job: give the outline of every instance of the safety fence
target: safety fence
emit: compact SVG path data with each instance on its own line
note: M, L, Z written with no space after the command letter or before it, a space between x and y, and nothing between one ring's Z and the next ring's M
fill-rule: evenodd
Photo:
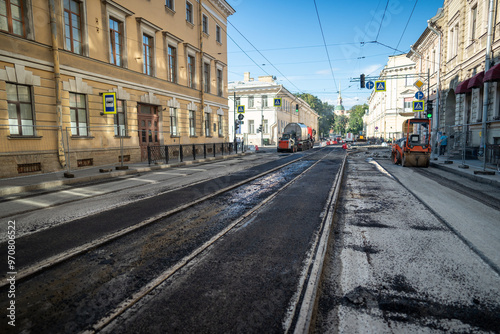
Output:
M148 164L167 163L189 161L193 161L199 159L210 157L222 156L240 152L245 152L246 149L243 143L235 143L227 143L192 144L178 145L151 145L147 146Z

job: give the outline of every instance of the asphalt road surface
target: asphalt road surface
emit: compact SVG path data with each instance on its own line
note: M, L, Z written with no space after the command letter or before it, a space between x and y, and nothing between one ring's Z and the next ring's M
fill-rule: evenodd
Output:
M290 326L290 309L301 287L301 278L307 270L304 266L323 222L322 214L345 153L339 149L328 148L306 152L306 158L219 196L158 220L132 233L92 248L16 283L16 308L17 324L14 331L3 322L0 328L8 332L70 333L96 329L119 333L182 332L283 332L285 326ZM99 237L133 225L183 204L302 156L285 154L253 167L213 179L188 184L184 188L165 189L165 184L147 192L145 196L127 196L127 192L117 192L117 196L128 199L126 205L105 207L101 204L96 212L87 216L81 214L75 219L25 234L17 240L20 261L35 264L48 257L64 253L74 245L82 245ZM133 303L127 311L110 323L100 327L107 317L170 270L168 279ZM270 196L276 196L243 220L238 220L247 211ZM87 205L97 199L87 199L70 205ZM63 204L40 211L56 210L67 210ZM227 233L223 232L235 221L239 222ZM275 195L278 190L293 180L292 184ZM9 286L3 286L0 292L4 295ZM185 260L193 252L197 255ZM198 252L209 241L209 246ZM211 242L220 233L220 238Z
M442 171L432 168L422 170L392 165L383 155L388 153L381 151L376 157L378 164L369 152L353 153L348 160L345 181L337 211L335 225L323 277L314 332L321 333L339 332L346 333L500 333L500 276L495 266L499 252L498 241L499 210L483 204L499 191L452 175L443 175ZM472 189L467 197L464 187ZM450 187L442 185L445 178Z

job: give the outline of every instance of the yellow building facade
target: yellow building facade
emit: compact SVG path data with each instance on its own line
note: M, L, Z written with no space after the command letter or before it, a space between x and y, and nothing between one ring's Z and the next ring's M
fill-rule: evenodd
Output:
M116 1L108 0L4 0L5 15L0 15L0 178L62 170L68 163L74 168L118 163L121 158L120 149L122 145L124 161L136 162L146 159L146 146L228 142L227 69L227 17L235 12L225 0L155 0L147 1L125 0ZM102 93L116 93L116 114L104 114Z

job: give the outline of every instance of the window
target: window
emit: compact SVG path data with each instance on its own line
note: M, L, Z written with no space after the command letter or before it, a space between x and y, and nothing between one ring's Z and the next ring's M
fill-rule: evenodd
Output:
M459 25L457 24L451 28L449 34L449 45L448 58L450 59L456 56L458 51L458 41Z
M210 119L210 113L205 113L205 135L206 137L210 137L211 136L210 127L211 120Z
M24 19L25 11L23 1L19 0L0 0L0 30L9 32L9 33L20 36L25 37L25 24Z
M10 135L30 136L34 136L34 131L33 112L31 98L31 91L29 86L19 85L8 83L6 85L8 110L10 130Z
M262 106L263 108L268 107L268 97L267 95L263 95L261 99L263 100L261 100Z
M254 106L254 96L249 96L248 100L249 108L253 108Z
M122 66L121 56L122 54L122 38L123 26L122 22L119 21L112 18L109 19L110 33L110 57L111 63L118 66Z
M143 35L143 73L149 75L153 75L153 38L147 35Z
M188 58L188 66L187 64L188 70L188 87L193 88L195 88L195 57L189 55Z
M476 38L477 20L477 5L471 9L471 32L470 34L471 38L471 42L473 42Z
M204 63L204 92L206 93L210 93L210 64L208 63Z
M217 95L222 97L223 95L223 88L222 90L223 84L223 79L222 70L218 69L217 70Z
M189 126L190 136L196 136L196 118L195 120L196 114L194 110L189 110Z
M223 117L222 115L218 115L218 134L221 138L223 135Z
M171 136L177 136L179 135L178 130L178 123L177 112L177 108L172 108L171 106L170 111L170 128Z
M207 34L207 35L209 34L208 27L208 18L207 16L203 14L202 17L202 25L203 33Z
M187 2L186 3L186 21L193 24L193 7L191 3Z
M81 11L81 7L80 3L74 0L64 0L64 13L65 35L65 45L66 49L78 54L82 54L82 28Z
M249 120L249 125L248 123L249 129L249 134L255 134L255 129L254 120Z
M168 80L175 83L177 81L176 64L176 48L173 47L169 45L168 48Z
M87 113L85 95L82 94L70 93L69 97L70 99L70 107L71 129L71 134L75 136L88 136L87 121Z
M240 97L236 97L236 103L237 107L239 105L241 105L241 98Z
M174 10L174 0L166 0L165 5L168 8L172 10Z
M216 25L216 40L218 43L222 43L221 38L221 27L218 25Z
M117 112L114 117L115 127L115 136L126 136L126 127L125 118L126 120L125 105L126 105L124 100L117 100Z
M268 132L269 134L269 130L268 121L269 120L265 119L263 121L263 133L267 134Z

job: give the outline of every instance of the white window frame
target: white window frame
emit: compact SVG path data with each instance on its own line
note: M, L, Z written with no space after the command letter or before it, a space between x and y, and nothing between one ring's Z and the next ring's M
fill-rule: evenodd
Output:
M478 27L479 19L478 21L479 13L478 8L479 8L478 4L479 3L475 2L471 4L470 3L469 24L469 43L472 44L478 37ZM475 13L475 19L474 16L474 11Z
M105 0L106 6L106 24L105 22L107 32L106 36L107 40L107 44L109 47L110 43L109 30L110 30L109 23L110 18L114 18L116 20L121 22L122 26L122 52L121 56L122 68L128 68L128 47L127 43L128 39L127 37L126 18L133 15L133 12L118 4L114 2L109 0ZM108 60L111 64L111 58ZM112 56L108 53L108 57Z
M157 73L157 66L156 43L156 32L163 30L163 29L155 25L141 17L137 17L136 20L140 26L140 32L141 50L142 68L141 72L143 72L144 59L142 59L144 54L143 43L143 35L147 35L153 38L153 45L152 49L153 57L152 63L153 65L152 72L149 76L156 77Z
M179 135L179 121L177 108L173 107L171 107L169 108L170 120L170 133L172 137L178 137Z

